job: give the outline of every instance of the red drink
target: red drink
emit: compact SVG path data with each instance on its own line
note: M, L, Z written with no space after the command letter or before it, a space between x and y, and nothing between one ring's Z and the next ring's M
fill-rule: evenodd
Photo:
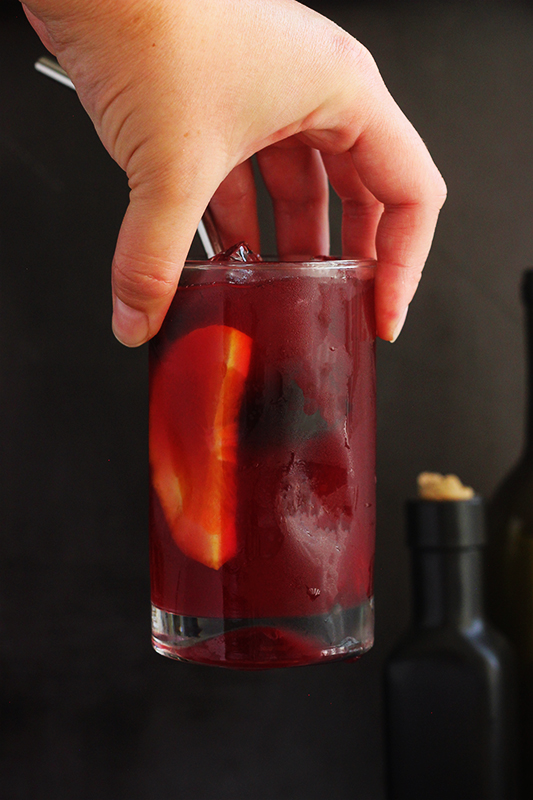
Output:
M187 266L162 330L151 344L150 448L151 476L151 562L154 644L158 652L185 660L249 669L306 664L361 654L371 646L373 633L372 586L375 522L375 370L372 266L358 262L311 262L303 264L200 264Z

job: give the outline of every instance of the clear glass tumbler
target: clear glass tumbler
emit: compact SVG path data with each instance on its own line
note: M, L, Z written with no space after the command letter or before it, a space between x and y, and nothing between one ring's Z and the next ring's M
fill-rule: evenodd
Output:
M163 327L150 346L150 446L151 492L150 535L153 645L158 653L182 660L239 669L257 669L303 665L359 656L373 645L373 569L375 526L375 378L374 267L372 261L318 260L290 263L188 262Z

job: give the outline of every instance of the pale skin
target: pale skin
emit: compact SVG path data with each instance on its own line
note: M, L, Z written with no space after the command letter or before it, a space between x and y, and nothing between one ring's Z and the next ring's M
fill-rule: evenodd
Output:
M400 332L423 269L446 192L445 184L421 139L387 91L370 53L355 39L325 18L292 0L158 0L29 0L23 7L39 37L67 71L106 149L129 177L130 201L118 238L112 269L113 329L118 339L129 347L142 344L157 332L175 292L183 264L204 209L209 203L226 246L245 239L256 251L260 249L255 186L249 158L255 153L274 206L278 252L281 258L329 253L328 180L343 202L343 256L376 259L376 319L378 336L392 342Z

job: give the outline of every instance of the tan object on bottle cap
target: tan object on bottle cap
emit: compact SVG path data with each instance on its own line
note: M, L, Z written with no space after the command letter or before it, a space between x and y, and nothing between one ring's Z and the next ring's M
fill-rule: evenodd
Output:
M466 500L474 497L474 490L470 487L464 486L458 477L452 474L444 475L437 473L423 472L418 477L417 481L419 498L427 500L448 501Z

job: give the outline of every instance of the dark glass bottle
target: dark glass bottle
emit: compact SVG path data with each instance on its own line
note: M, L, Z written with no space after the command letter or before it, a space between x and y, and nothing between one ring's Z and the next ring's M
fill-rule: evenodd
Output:
M407 504L408 540L412 553L414 616L412 626L388 659L385 668L385 690L388 788L390 800L515 800L515 683L513 655L504 638L486 622L483 611L482 567L485 536L482 498L474 497L468 500L450 501L414 500Z
M526 411L526 428L525 445L519 461L497 490L489 506L488 521L489 545L487 549L487 609L491 619L513 644L517 655L519 683L520 745L520 772L521 796L530 800L533 796L533 270L527 270L523 275L522 294L525 310L529 389Z

